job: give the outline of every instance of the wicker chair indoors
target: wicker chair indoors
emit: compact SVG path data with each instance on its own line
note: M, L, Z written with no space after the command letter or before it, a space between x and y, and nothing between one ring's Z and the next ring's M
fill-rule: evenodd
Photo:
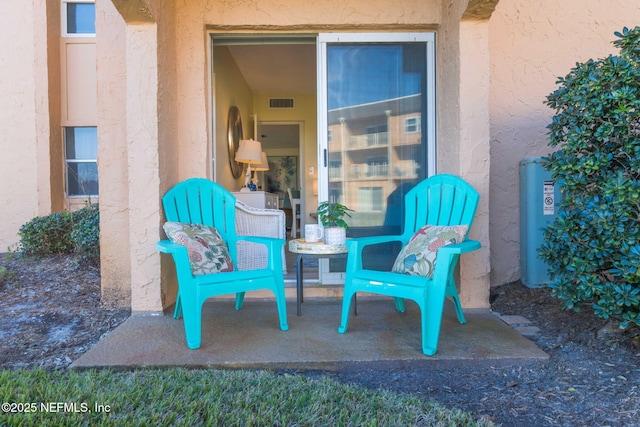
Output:
M285 216L284 211L276 209L265 209L250 207L236 199L236 231L239 236L248 236L271 237L275 238L286 239ZM268 251L265 245L242 241L238 243L238 270L244 270L266 268ZM284 273L287 274L287 269L285 253L283 247L282 254L282 261Z

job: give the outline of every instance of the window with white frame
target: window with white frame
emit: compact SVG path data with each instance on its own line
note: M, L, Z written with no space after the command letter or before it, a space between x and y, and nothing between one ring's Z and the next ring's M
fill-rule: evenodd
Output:
M66 163L66 191L68 197L75 197L98 196L97 144L97 127L66 127L64 130L64 136Z
M416 133L421 131L420 121L420 117L411 117L405 119L405 132L408 133Z
M86 37L95 36L95 2L92 0L78 0L70 1L62 0L62 27L63 35L67 37L81 36Z

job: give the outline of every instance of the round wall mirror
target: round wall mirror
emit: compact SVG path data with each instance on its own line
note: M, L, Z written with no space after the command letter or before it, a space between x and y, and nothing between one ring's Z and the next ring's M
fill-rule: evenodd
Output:
M236 153L239 147L240 142L243 138L243 134L241 118L239 110L236 106L232 106L229 111L227 131L228 142L229 162L233 178L239 178L242 173L242 165L235 161Z

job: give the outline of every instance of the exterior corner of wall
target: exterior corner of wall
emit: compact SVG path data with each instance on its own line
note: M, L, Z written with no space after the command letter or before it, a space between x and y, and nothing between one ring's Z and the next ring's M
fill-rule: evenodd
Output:
M113 307L131 307L131 294L130 277L126 272L122 272L115 264L109 264L108 258L104 257L101 250L101 300L105 305Z
M168 255L161 255L161 288L162 306L163 310L173 305L176 301L178 288L177 279L173 262Z
M146 192L139 187L130 188L130 199L135 198L135 202L131 202L128 213L129 229L129 242L128 251L123 252L128 256L130 268L130 281L131 305L133 311L158 311L163 309L161 274L161 261L159 252L155 248L155 244L161 237L160 232L162 219L158 203L161 197L158 191L147 191L152 185L145 185ZM153 187L158 187L157 183Z
M127 308L131 308L131 294L126 289L116 288L104 288L104 286L101 290L101 303L108 307Z
M460 257L460 296L463 307L468 308L489 308L490 278L491 269L490 260L490 250L489 246L484 244L479 250L465 254Z
M157 261L148 258L147 265L139 265L139 270L134 274L132 274L131 289L131 307L132 311L145 312L152 312L163 311L162 285L160 274L160 258L157 253L153 256Z

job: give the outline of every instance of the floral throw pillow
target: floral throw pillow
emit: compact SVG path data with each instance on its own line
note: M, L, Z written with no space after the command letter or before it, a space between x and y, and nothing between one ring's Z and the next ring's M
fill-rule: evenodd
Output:
M187 247L192 273L194 275L199 275L233 271L234 267L226 244L216 229L211 227L199 224L189 224L174 222L166 222L163 227L169 239L173 242Z
M440 247L464 241L468 228L466 225L454 226L436 226L426 225L418 230L401 251L397 257L393 266L392 271L398 273L432 278L436 260L437 251Z

